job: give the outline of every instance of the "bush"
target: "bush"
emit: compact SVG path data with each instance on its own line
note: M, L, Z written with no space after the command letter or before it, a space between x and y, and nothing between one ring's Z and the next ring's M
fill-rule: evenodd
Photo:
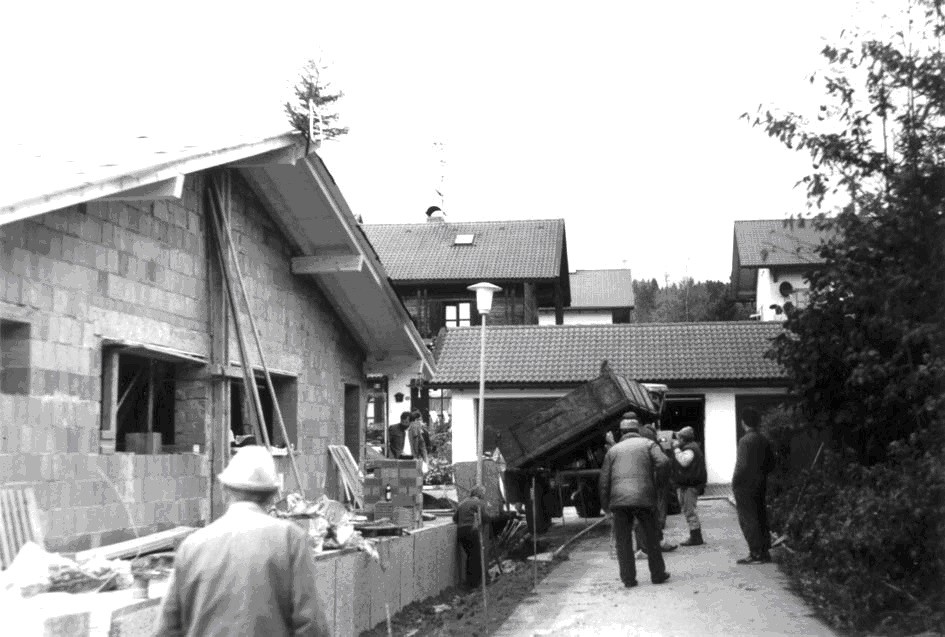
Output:
M826 447L813 470L790 470L790 455L779 454L779 467L771 477L772 487L769 492L772 529L787 536L791 551L781 561L800 593L816 606L834 627L849 630L879 630L886 634L905 634L945 626L945 549L941 524L945 517L945 470L941 461L944 449L940 437L927 432L890 445L885 463L866 466L835 450ZM774 447L783 449L789 432L798 430L787 412L772 416L767 425Z
M425 484L434 485L446 485L453 484L451 423L438 420L431 427L431 448L429 452L429 471L425 478Z

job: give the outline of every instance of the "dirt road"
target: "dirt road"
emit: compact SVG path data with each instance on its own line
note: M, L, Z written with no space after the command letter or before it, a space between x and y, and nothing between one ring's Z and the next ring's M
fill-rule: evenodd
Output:
M651 585L645 559L637 561L639 586L626 590L619 580L617 565L608 537L595 537L580 543L570 555L570 559L555 568L493 634L506 636L583 635L658 635L662 636L681 635L834 635L787 587L785 579L774 564L747 566L736 565L735 560L747 553L737 522L734 507L725 500L714 500L699 503L706 545L700 547L681 547L665 556L671 581L659 586ZM688 536L684 519L679 515L668 518L667 537L676 543Z

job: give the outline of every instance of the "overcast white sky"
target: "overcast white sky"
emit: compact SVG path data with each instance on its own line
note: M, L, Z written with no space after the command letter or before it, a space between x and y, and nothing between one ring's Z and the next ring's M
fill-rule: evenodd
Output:
M789 4L740 0L713 2L683 0L675 2L279 3L162 2L145 12L138 3L26 3L6 8L0 54L0 80L4 89L0 136L50 148L54 143L76 149L98 137L142 134L183 135L222 127L267 131L281 127L288 84L308 57L327 62L331 81L346 96L337 106L351 134L324 145L321 153L354 211L368 223L423 222L425 208L440 201L434 191L443 177L447 221L565 218L571 269L630 267L637 278L728 279L734 219L779 218L804 210L803 193L793 185L809 168L807 157L786 150L738 117L762 104L803 111L818 105L821 94L805 78L820 65L819 50L863 16L863 5L852 0L797 0Z

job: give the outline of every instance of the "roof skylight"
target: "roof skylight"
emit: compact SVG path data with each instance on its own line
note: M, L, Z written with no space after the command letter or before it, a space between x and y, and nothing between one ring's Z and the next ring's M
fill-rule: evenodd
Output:
M472 245L474 238L474 234L456 234L454 241L454 245Z

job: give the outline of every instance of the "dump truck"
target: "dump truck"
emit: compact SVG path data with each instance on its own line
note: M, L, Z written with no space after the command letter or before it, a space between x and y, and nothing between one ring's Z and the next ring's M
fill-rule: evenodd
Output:
M597 485L600 469L606 450L606 434L610 433L619 441L619 422L624 412L633 411L643 423L654 423L658 427L666 389L665 385L644 385L612 372L605 362L599 376L573 390L546 408L534 412L518 422L511 424L497 442L506 467L502 481L507 501L524 508L530 524L541 533L549 527L552 517L561 516L563 506L574 505L581 517L595 517L602 514ZM668 434L663 434L661 442L665 450L672 444ZM532 502L532 487L536 493Z

